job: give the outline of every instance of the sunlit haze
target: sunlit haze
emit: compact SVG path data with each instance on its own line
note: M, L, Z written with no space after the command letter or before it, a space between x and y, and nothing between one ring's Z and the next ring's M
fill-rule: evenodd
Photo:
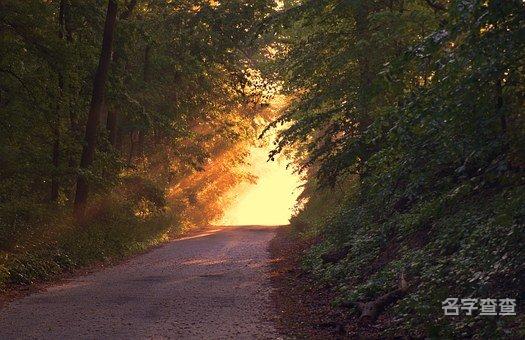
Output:
M248 171L259 179L254 183L242 183L235 187L230 193L231 204L222 217L216 224L221 225L281 225L288 224L297 198L301 191L302 180L299 175L294 173L291 168L286 168L287 160L278 158L274 161L267 161L269 152L272 147L271 143L261 146L253 146L249 158Z

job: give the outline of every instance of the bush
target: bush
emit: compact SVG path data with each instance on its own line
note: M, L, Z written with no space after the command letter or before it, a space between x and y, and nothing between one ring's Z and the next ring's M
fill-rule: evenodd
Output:
M116 259L144 250L157 243L167 239L167 233L177 228L172 216L164 205L165 201L163 191L158 189L149 181L137 179L132 180L133 186L123 186L109 195L97 197L89 209L90 220L82 225L76 224L70 214L70 208L41 203L15 202L1 207L1 218L0 287L10 284L30 284L38 281L47 280L61 272L81 267L95 262Z

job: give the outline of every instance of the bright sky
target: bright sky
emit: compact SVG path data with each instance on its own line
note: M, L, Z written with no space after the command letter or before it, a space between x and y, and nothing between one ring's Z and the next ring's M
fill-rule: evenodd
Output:
M292 169L286 169L286 160L278 158L274 161L267 162L269 152L272 148L271 144L260 147L254 146L251 151L248 168L250 173L258 177L257 183L241 183L228 194L233 198L233 202L217 225L281 225L288 224L297 198L301 191L300 187L303 183L299 175L292 173Z

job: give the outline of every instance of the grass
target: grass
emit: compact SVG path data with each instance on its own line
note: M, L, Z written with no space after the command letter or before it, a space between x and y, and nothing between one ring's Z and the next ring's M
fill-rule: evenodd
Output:
M12 224L13 218L7 226L12 230L16 230L16 234L3 238L4 242L0 257L0 289L15 285L25 285L48 280L63 272L83 267L96 262L105 262L122 258L145 250L169 239L169 236L180 231L179 224L171 213L164 207L155 207L150 203L147 213L138 209L144 206L144 201L133 202L119 200L117 196L110 199L104 199L105 205L98 208L96 213L89 222L82 225L76 224L70 215L69 209L36 205L35 213L22 218L18 215L17 225ZM5 235L7 227L4 223L3 230ZM18 227L22 223L26 228ZM31 224L37 221L37 225Z

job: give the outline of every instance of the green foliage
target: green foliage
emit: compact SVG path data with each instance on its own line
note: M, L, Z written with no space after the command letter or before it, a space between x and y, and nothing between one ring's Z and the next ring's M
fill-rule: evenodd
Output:
M398 321L393 324L381 325L382 334L395 334L402 329L410 329L412 334L433 334L438 337L454 336L503 337L516 332L516 320L511 317L501 319L489 318L481 316L473 318L452 318L444 316L440 302L449 297L469 297L520 298L523 256L522 239L525 218L525 185L492 190L478 189L465 190L463 194L455 193L446 193L424 204L414 206L402 214L396 214L377 224L375 202L357 204L344 201L337 206L323 206L324 213L334 217L309 227L316 228L324 240L312 248L303 261L303 265L322 282L333 286L339 293L338 302L359 301L368 301L395 288L401 270L406 272L410 288L408 296L393 307L388 313ZM344 259L335 264L327 263L322 260L322 255L343 245L350 245L350 250ZM322 196L311 196L311 205L300 212L293 223L313 214L312 207L322 205ZM355 213L358 208L362 213Z
M405 271L412 286L408 295L388 311L393 321L381 326L380 335L394 335L405 327L414 336L491 338L517 335L517 318L444 317L440 303L447 297L469 297L522 298L523 248L520 244L524 226L523 212L525 176L524 121L523 115L525 42L523 38L524 6L521 1L448 1L441 10L424 1L332 1L298 2L270 19L278 39L272 46L279 51L268 68L294 100L289 110L275 123L288 122L290 127L282 132L275 153L294 148L300 169L307 169L310 189L305 195L309 200L292 220L293 225L322 240L305 258L304 265L322 281L338 289L341 301L369 301L395 288L400 271ZM322 261L322 255L344 246L350 249L346 258L335 264Z
M119 175L129 167L142 166L145 162L169 183L174 167L200 169L209 161L212 138L220 132L224 143L233 143L242 137L238 133L238 118L224 113L235 111L254 98L243 90L254 80L247 78L247 68L251 62L245 49L254 48L250 42L258 23L271 9L271 1L232 1L214 6L206 1L121 1L106 97L105 112L101 118L98 146L94 164L88 169L77 169L83 142L84 126L90 102L94 73L99 55L106 4L102 1L87 3L65 0L43 2L34 1L6 1L1 4L0 24L2 29L0 44L0 163L0 204L22 196L30 200L45 201L50 195L52 181L59 181L61 202L68 205L74 193L72 187L80 170L96 191L103 192L118 183ZM116 126L112 128L107 116L116 115ZM203 126L210 127L213 131L200 132ZM54 144L58 144L58 156L54 156Z

